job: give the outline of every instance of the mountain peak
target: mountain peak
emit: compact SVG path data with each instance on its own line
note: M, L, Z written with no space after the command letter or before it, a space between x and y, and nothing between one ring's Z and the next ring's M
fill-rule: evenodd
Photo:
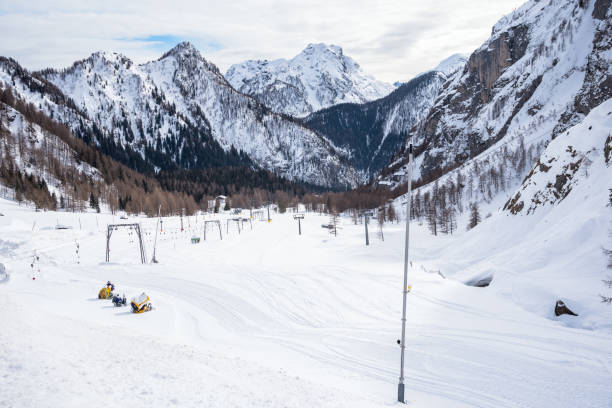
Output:
M126 60L130 59L126 56L122 54L115 52L101 50L99 51L93 52L90 56L90 58L95 59L97 59L110 62L114 62Z
M342 55L343 51L341 47L333 44L328 45L324 43L309 43L305 49L300 53L323 53L327 51L331 52L337 55Z
M379 81L364 72L360 66L351 58L343 53L342 47L320 43L310 43L297 55L291 59L247 61L230 67L226 74L226 79L238 90L252 96L275 111L299 117L303 117L315 111L340 103L362 103L384 97L394 89L392 85Z
M160 60L165 58L169 56L191 56L202 57L199 51L190 41L184 41L179 43L164 54L160 59Z
M119 69L119 67L130 68L133 63L128 57L120 53L100 50L92 53L89 57L75 62L73 64L68 70L73 70L80 66L94 66L98 65L105 66L113 66L113 69Z

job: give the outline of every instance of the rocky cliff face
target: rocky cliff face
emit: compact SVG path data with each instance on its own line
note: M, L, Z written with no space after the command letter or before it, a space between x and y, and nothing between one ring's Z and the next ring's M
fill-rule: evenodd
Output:
M470 56L466 68L447 82L427 116L407 137L416 147L418 168L415 176L430 180L486 150L497 143L516 144L519 138L523 138L527 146L547 140L578 121L595 106L611 96L609 83L610 45L609 0L586 1L556 0L545 2L531 0L499 21L493 28L491 37ZM400 153L382 173L391 174L405 166L406 157Z
M478 106L478 103L486 104L491 101L493 92L493 87L506 68L512 65L520 59L525 53L528 43L528 27L525 25L518 25L507 29L489 42L486 47L482 47L470 56L467 64L468 75L465 81L467 88L465 88L465 98L473 97L472 106Z

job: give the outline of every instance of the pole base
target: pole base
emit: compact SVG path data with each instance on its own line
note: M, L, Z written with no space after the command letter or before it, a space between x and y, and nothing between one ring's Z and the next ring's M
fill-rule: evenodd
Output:
M398 401L402 403L405 403L404 394L404 385L403 383L399 383L398 386Z

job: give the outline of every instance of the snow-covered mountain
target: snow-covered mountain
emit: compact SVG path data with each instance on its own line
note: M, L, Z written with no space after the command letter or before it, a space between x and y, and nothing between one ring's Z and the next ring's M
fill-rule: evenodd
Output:
M454 73L458 70L463 68L469 59L465 55L457 53L450 56L440 62L432 71L440 72L447 76L449 76Z
M399 84L396 90L381 99L363 104L341 104L315 112L304 119L305 123L350 152L351 163L368 176L376 175L398 151L412 127L425 118L447 79L463 68L468 60L458 53L444 60L433 70L420 74L408 82Z
M298 117L303 117L315 111L342 103L363 103L381 98L392 92L395 86L377 80L364 72L362 68L337 45L309 44L300 54L289 60L282 59L270 61L266 60L251 60L230 66L225 76L230 83L238 90L253 97L274 111Z
M491 37L470 56L465 67L450 78L427 115L409 135L415 145L417 167L415 177L430 180L490 148L503 145L522 137L527 147L549 140L580 121L593 108L612 96L612 84L611 71L612 23L609 0L580 1L558 0L543 2L532 0L501 19L493 28ZM403 171L406 160L406 154L401 152L383 172L386 178Z
M85 139L93 140L104 150L119 146L129 151L132 161L143 160L154 165L156 169L177 168L195 169L223 165L255 165L291 179L326 186L355 186L359 180L359 174L344 160L344 152L334 147L332 143L294 120L272 112L252 98L233 89L214 64L210 63L190 43L181 43L158 59L138 66L125 56L114 53L98 52L62 71L45 70L32 75L12 61L6 60L0 71L0 79L13 87L18 95L42 108L48 114L65 123L77 134ZM44 83L68 103L56 103L51 96L32 87L33 83Z
M559 204L576 189L584 192L591 191L587 196L596 195L602 196L598 206L603 208L612 185L612 134L612 99L608 99L589 113L585 119L553 140L526 177L520 187L508 200L504 208L514 214L532 214L547 211L551 206Z

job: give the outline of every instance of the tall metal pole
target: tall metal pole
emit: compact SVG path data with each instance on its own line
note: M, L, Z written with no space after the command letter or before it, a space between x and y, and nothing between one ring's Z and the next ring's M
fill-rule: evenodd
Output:
M156 226L155 235L153 252L153 256L151 261L152 263L156 263L158 262L156 259L156 246L158 230L157 225L159 225L159 224L161 220L161 205L160 203L158 210L158 221Z
M364 218L365 232L366 242L366 246L369 246L369 239L368 226L368 222L369 218L367 214L365 214Z
M404 403L405 403L404 392L404 372L405 350L406 311L406 305L408 289L407 286L408 269L409 261L409 232L411 208L411 187L412 173L413 151L412 143L410 143L409 152L408 177L407 207L406 220L405 243L404 269L403 290L403 301L402 324L402 330L400 347L401 351L401 365L399 382L398 387L398 401Z
M109 262L110 252L110 238L112 233L112 229L110 225L108 225L107 228L107 232L106 251L106 262Z

